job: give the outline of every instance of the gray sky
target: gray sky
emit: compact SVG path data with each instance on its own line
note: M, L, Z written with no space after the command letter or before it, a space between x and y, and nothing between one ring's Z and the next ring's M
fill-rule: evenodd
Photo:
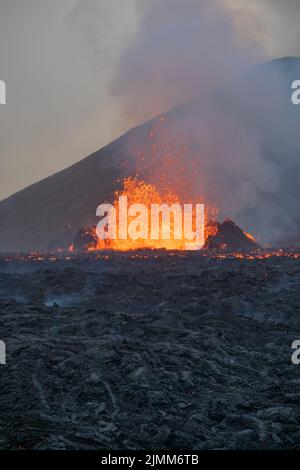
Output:
M0 0L0 79L7 83L7 104L0 107L0 199L73 163L108 143L133 125L189 98L186 88L176 85L168 94L169 66L161 72L155 65L158 56L161 65L168 63L170 55L168 40L163 34L170 19L163 16L172 10L172 24L176 24L176 11L178 10L178 33L175 46L181 50L180 35L186 38L182 52L186 56L197 47L198 55L191 52L191 60L185 60L186 67L191 69L189 76L194 87L188 87L195 95L205 91L205 87L196 89L199 77L193 70L201 71L201 48L195 45L198 37L197 27L189 34L190 19L203 11L202 0L183 0L186 15L182 15L178 0L123 0ZM259 61L286 55L300 55L300 6L298 0L215 0L218 19L230 46L237 36L241 41L251 45L251 59ZM213 60L211 71L218 70L218 45L211 41ZM177 75L181 64L175 55L170 63ZM135 89L139 107L128 107ZM154 49L149 46L158 36L162 42ZM232 77L220 74L220 83ZM213 38L213 22L207 36ZM128 68L128 62L134 58L134 67ZM156 74L146 80L154 69ZM223 16L227 21L219 21ZM259 51L256 57L253 51Z

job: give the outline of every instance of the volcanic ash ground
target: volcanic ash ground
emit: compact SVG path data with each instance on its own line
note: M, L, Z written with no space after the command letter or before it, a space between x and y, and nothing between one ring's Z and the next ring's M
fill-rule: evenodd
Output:
M0 426L0 449L54 449L261 449L300 448L300 366L291 364L292 342L300 337L300 260L285 256L263 259L215 258L192 253L148 253L72 256L59 259L42 257L29 260L1 260L0 269L0 339L7 343L7 366L1 365Z

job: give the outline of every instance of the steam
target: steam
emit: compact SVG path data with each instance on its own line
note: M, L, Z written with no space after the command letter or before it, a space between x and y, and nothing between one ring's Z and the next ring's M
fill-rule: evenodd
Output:
M260 27L258 19L241 10L238 17L225 5L225 1L207 0L141 0L139 4L142 16L137 33L128 47L123 50L118 67L114 75L111 86L113 94L119 98L126 118L137 123L155 116L174 107L187 102L241 74L264 57L264 52L257 43Z
M245 229L256 235L262 244L275 243L299 233L298 205L294 202L300 199L299 178L300 160L297 156L300 145L295 117L290 101L290 78L287 63L275 62L266 66L255 67L267 58L263 46L259 47L255 39L262 31L258 18L243 9L238 15L223 2L209 0L153 0L143 2L143 18L135 38L123 52L112 85L113 92L119 98L124 115L130 121L137 123L180 105L190 102L168 114L166 118L148 123L148 135L141 135L140 129L134 130L127 142L129 156L135 157L135 167L154 184L167 184L198 202L204 201L220 209L219 218L231 217Z

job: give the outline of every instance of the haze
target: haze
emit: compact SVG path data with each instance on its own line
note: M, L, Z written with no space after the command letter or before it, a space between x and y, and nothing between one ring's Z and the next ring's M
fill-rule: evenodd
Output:
M108 143L129 128L161 112L178 105L228 81L256 63L282 56L300 55L299 29L300 7L297 1L241 0L237 9L235 0L212 1L184 0L184 16L181 11L183 0L113 0L0 0L0 79L5 80L7 87L7 105L0 105L0 200L22 188L76 162L93 151ZM201 17L213 3L213 20L206 29L203 21L196 24L191 19ZM208 63L205 47L201 47L201 42L210 44L211 57ZM239 61L235 53L234 43L239 43ZM176 26L172 31L165 26L171 23ZM204 75L202 63L209 66ZM160 38L160 43L155 42L154 38Z

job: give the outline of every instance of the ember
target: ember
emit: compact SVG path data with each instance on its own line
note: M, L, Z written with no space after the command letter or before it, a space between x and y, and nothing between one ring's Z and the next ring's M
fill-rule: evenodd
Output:
M146 248L176 250L197 249L203 247L203 241L200 245L196 233L199 233L198 220L198 209L202 204L197 204L193 208L192 204L182 204L181 198L173 191L169 189L164 189L160 192L155 186L135 177L136 178L129 177L124 180L122 190L115 193L114 208L117 215L117 223L120 232L121 221L120 220L121 214L125 212L120 205L125 198L126 202L126 218L127 216L127 205L142 205L148 209L151 213L151 217L148 218L146 230L137 237L128 237L128 233L131 229L127 225L127 220L125 231L120 238L103 240L99 238L96 246L93 244L88 246L88 250L108 248L115 250L130 250ZM179 206L184 208L188 205L192 208L192 212L188 225L186 220L185 213L183 220L180 214L180 221L176 216L176 211L168 210ZM153 214L151 210L154 206L159 208L158 219L161 217L161 223L155 236L151 237L146 234L153 234ZM130 216L129 212L128 218L132 220L135 216ZM178 238L178 228L181 234Z
M123 188L115 193L114 205L108 205L113 209L115 223L119 228L118 233L121 233L120 227L125 225L125 230L122 230L122 236L102 239L97 237L97 231L96 227L80 229L77 233L75 239L69 250L92 251L107 249L123 251L141 249L189 250L202 248L203 244L199 245L186 236L186 231L181 228L181 238L175 236L178 220L175 213L161 211L161 225L155 239L147 236L148 233L152 233L152 218L146 218L148 226L145 231L140 230L140 235L136 237L127 237L130 230L126 219L126 225L121 223L120 219L124 213L123 201L126 200L126 218L138 225L136 215L127 216L127 205L143 205L143 207L149 208L155 205L161 208L187 205L182 203L181 197L173 191L169 189L158 190L155 186L135 177L128 177L123 182ZM209 250L232 251L254 250L260 247L253 236L245 232L229 219L225 220L222 224L214 220L218 210L205 203L204 232L204 248ZM197 217L195 217L195 208L193 208L190 232L196 233ZM109 223L105 226L102 218L103 231L108 229ZM185 219L179 222L185 226Z
M166 242L175 241L179 241L181 249L201 249L204 244L204 204L180 204L174 196L174 201L170 204L160 202L160 196L155 187L144 182L129 178L126 183L130 182L134 188L142 189L146 186L145 191L141 193L141 200L145 202L135 202L135 197L132 204L128 204L128 196L126 192L115 201L114 205L105 203L100 205L97 209L97 214L101 219L98 224L96 231L100 245L102 241L110 243L118 239L123 241L130 239L135 242L138 240L143 240L144 246L147 247L154 243L154 248L158 244L165 248ZM145 201L144 194L149 189L151 202L148 197ZM168 198L173 195L171 193L167 193Z
M97 237L95 231L95 229L90 229L87 227L79 230L76 235L74 241L74 243L69 247L69 251L72 252L75 250L82 251L87 251L94 248L94 250L97 246Z

